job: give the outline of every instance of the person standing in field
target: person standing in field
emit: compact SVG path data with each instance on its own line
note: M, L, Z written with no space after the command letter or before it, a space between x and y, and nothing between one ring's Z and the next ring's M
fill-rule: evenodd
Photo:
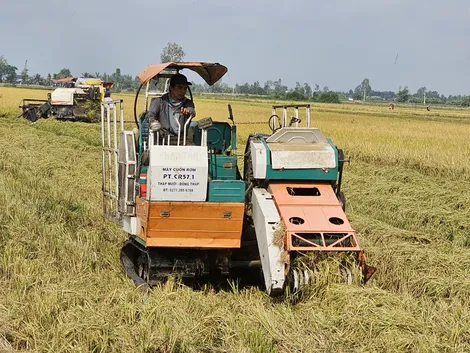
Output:
M112 102L110 87L106 87L104 93L104 102L109 104L109 106L112 110L114 108L114 104Z
M178 133L180 130L180 145L184 144L184 133L183 128L188 118L196 116L195 106L191 99L186 98L186 93L188 86L192 84L187 81L186 75L176 74L170 78L169 92L160 97L152 99L150 105L147 115L150 130L154 132L159 132L161 137L166 138L170 137L170 145L177 145ZM193 143L188 137L188 131L186 131L186 145L193 145Z

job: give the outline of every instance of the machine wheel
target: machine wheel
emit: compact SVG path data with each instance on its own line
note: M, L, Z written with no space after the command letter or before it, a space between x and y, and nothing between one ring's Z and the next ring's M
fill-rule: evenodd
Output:
M145 264L140 259L147 254L141 250L138 244L137 244L131 239L125 242L121 250L120 256L120 260L126 273L129 278L131 278L136 286L142 286L142 290L146 290L150 287L145 279L139 275L141 272L144 277L146 273L148 278L148 265L146 271L143 265L141 270L139 263Z
M140 277L146 282L148 283L149 281L149 268L147 258L148 257L143 254L141 254L138 259L137 264L137 272L139 276Z
M30 108L25 107L23 108L22 109L22 115L24 118L32 123L36 122L38 119L36 109L35 107L28 107Z
M341 265L339 268L339 273L341 277L347 285L351 285L353 282L353 275L351 269L348 267Z
M310 279L309 271L306 269L303 270L299 269L291 268L288 275L287 280L287 285L289 289L289 294L295 296L299 296L304 288L310 283Z

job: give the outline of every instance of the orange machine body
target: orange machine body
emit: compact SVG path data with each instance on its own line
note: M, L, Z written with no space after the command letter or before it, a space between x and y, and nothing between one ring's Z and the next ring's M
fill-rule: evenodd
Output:
M329 182L295 182L291 183L281 182L271 182L268 190L272 195L285 228L285 238L286 250L311 251L361 251L354 231L349 223L340 203Z
M240 248L244 213L244 203L214 202L170 202L150 201L137 197L137 216L140 220L140 231L138 235L145 242L148 247L200 248L214 249L227 248Z

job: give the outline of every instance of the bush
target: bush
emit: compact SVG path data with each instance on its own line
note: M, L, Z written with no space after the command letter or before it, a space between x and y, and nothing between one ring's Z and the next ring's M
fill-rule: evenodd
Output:
M298 101L302 101L307 99L304 94L296 90L292 91L291 91L286 94L286 99L289 100Z
M340 103L339 95L336 92L330 91L326 92L321 93L318 99L319 102L326 103Z

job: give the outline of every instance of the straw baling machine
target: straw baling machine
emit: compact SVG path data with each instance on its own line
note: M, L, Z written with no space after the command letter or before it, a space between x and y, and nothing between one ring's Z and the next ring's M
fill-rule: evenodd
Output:
M228 71L224 65L198 62L173 62L147 66L138 76L145 91L145 108L143 114L137 115L138 91L134 106L134 116L137 127L131 130L125 126L121 101L102 102L103 181L103 210L106 217L118 223L130 235L121 252L121 261L127 273L137 285L151 285L170 276L198 282L213 278L246 278L258 275L267 293L273 296L283 293L287 288L295 293L310 280L309 268L295 266L297 258L314 254L350 254L362 271L362 279L365 283L376 269L367 266L364 253L344 211L345 200L341 188L344 159L343 154L319 129L311 126L309 105L295 105L295 117L288 119L287 111L290 106L274 106L269 122L272 134L255 133L248 136L243 156L243 175L236 151L236 125L229 105L229 122L213 120L209 118L192 121L193 116L189 116L180 129L175 143L171 143L171 136L163 131L153 131L148 128L148 115L149 99L163 94L151 90L158 79L167 79L185 68L199 74L210 86L215 83ZM300 108L305 108L306 116L303 125L298 113ZM282 109L282 117L277 116L276 109Z
M47 99L33 99L27 98L23 99L19 107L20 111L19 117L23 117L32 123L41 118L46 119L50 117L54 117L58 120L74 121L97 122L100 118L100 103L105 100L105 91L113 86L113 82L103 82L102 80L94 78L86 78L70 77L62 79L52 80L53 84L65 86L55 88L53 91L47 94Z

